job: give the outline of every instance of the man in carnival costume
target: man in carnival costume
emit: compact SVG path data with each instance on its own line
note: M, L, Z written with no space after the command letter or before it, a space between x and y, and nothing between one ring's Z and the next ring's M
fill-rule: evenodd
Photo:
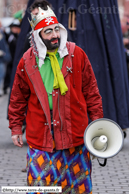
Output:
M103 117L102 101L99 92L96 80L90 63L87 56L84 51L73 43L67 41L67 31L58 21L54 13L46 1L42 1L42 6L35 1L31 7L32 14L31 12L32 19L30 23L32 27L31 44L31 48L26 52L25 52L18 65L10 98L9 113L9 127L12 132L12 139L15 145L21 147L23 146L22 135L22 123L26 116L26 137L28 145L27 156L27 182L28 186L62 186L62 193L81 193L92 194L91 167L91 162L89 153L84 145L83 137L85 129L88 125L88 115L91 120L95 120ZM27 108L27 115L25 113Z

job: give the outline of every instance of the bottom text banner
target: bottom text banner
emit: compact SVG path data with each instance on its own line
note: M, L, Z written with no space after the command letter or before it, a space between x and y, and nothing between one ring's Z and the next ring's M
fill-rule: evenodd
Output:
M45 193L52 193L50 192L55 193L61 193L62 191L62 187L58 186L51 186L37 187L29 186L21 187L15 186L17 187L11 186L2 186L1 188L1 192L4 193L37 193L35 192L42 193L40 192Z

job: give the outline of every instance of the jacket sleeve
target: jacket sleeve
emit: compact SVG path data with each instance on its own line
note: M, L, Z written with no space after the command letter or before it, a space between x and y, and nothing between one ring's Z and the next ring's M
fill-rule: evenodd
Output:
M22 58L19 63L17 68L13 85L11 93L9 106L8 110L9 122L9 128L11 129L12 133L12 135L15 135L22 134L22 127L24 119L25 119L27 106L30 93L30 90L27 81L26 75L24 69L24 61Z
M84 59L84 66L82 74L82 88L85 99L86 100L87 108L88 113L89 117L92 121L103 117L103 116L102 99L100 95L96 79L91 65L87 56L85 54Z

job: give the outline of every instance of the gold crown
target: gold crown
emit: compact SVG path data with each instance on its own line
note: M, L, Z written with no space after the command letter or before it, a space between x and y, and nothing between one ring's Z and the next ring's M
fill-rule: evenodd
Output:
M56 17L56 16L52 10L49 6L46 7L49 9L45 10L44 10L39 7L38 6L39 11L37 15L33 15L31 12L31 16L32 20L31 21L28 19L30 24L33 30L37 24L44 19L48 17Z

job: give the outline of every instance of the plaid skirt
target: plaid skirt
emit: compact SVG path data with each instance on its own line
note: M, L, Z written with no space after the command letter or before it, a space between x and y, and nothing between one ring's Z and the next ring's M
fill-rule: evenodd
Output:
M61 150L55 150L55 148L53 153L50 153L43 151L35 149L29 146L27 152L27 185L30 186L61 186L62 188L62 193L65 194L92 194L91 170L91 162L89 153L86 148L85 145L80 145L82 146L74 147L69 149Z

